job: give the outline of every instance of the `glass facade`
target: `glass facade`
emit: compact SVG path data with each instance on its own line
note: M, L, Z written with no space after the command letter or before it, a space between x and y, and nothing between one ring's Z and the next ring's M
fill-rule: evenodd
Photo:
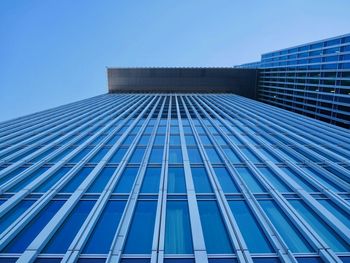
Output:
M87 262L160 263L303 262L350 262L350 135L346 130L266 104L232 94L186 93L122 93L102 95L0 124L0 262Z
M350 128L350 34L314 42L294 47L268 53L261 55L261 61L237 66L240 68L259 68L258 95L259 100L276 106L282 108L346 128Z

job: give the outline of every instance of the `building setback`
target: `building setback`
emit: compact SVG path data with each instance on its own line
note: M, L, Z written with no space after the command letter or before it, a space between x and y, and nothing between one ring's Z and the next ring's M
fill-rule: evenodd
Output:
M260 61L241 65L236 68L259 68L258 92L257 97L261 101L311 117L346 128L350 128L350 34L340 36L318 41L263 54Z

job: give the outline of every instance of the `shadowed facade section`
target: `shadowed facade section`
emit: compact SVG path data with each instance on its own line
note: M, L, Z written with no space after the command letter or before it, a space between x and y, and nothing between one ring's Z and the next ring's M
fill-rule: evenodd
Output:
M250 98L256 98L257 69L216 68L107 68L108 80L108 85L109 93L132 92L144 92L171 93L175 92L188 93L200 92L211 93L231 93Z

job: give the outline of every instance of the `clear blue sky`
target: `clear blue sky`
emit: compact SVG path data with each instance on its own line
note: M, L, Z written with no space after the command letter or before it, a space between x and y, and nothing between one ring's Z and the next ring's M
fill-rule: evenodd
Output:
M146 66L230 66L258 60L261 53L350 32L350 0L190 0L73 0L0 0L0 121L9 119L100 94L106 93L106 66L121 66L125 67Z

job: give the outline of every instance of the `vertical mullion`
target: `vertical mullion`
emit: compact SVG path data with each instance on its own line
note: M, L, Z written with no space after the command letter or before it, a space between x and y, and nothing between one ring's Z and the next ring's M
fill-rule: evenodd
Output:
M179 125L180 134L181 146L185 176L186 185L188 202L191 227L192 234L195 259L197 263L204 263L208 262L208 258L206 249L205 244L199 212L197 200L195 192L189 160L183 128L182 123L182 119L179 108L177 95L175 95L176 107Z

